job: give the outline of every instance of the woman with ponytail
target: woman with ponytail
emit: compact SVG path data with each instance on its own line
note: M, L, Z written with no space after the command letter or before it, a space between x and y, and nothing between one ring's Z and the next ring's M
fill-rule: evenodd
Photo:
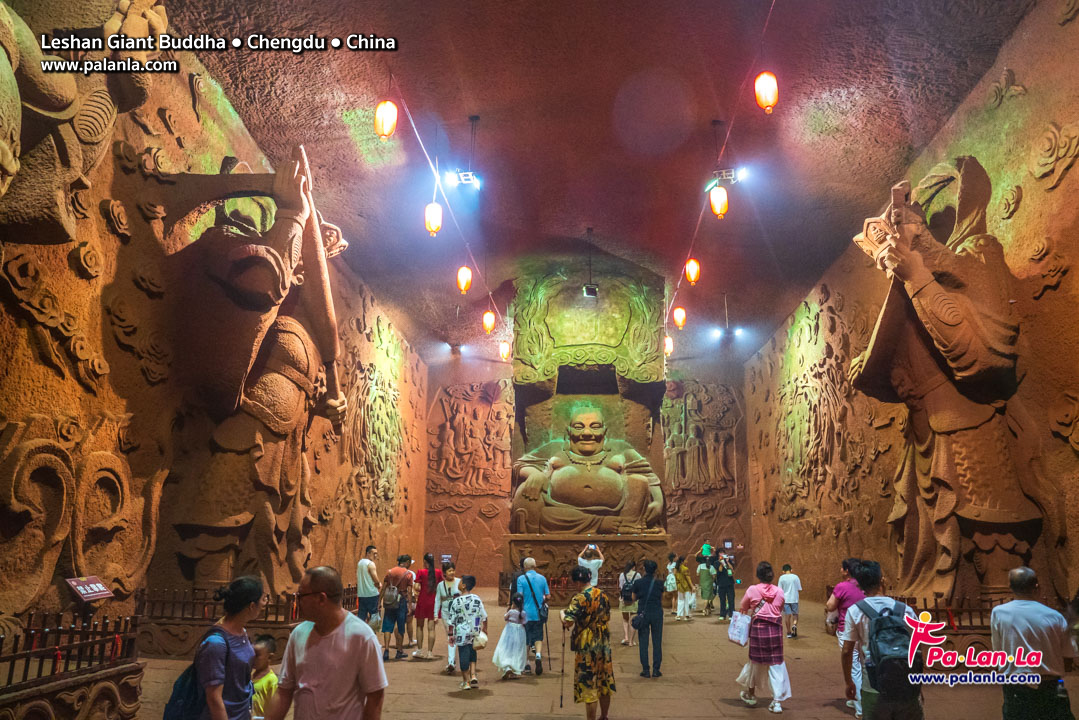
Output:
M223 602L225 615L205 635L197 648L194 663L198 682L205 692L206 705L200 716L200 720L250 720L253 693L252 668L255 652L244 627L262 614L268 599L264 592L261 579L246 575L215 591L214 600Z
M417 625L417 650L412 653L413 658L424 659L433 659L433 649L435 641L435 610L436 592L439 584L443 579L442 571L435 568L435 562L433 554L427 553L423 556L424 568L420 569L417 573L415 590L417 594L415 617ZM427 638L426 649L424 649L424 631L427 627Z

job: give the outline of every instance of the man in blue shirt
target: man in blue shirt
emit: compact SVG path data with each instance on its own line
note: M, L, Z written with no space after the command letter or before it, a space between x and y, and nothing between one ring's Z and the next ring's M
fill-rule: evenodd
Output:
M517 592L521 593L524 599L526 641L530 647L534 647L536 664L536 674L540 675L543 671L542 660L542 650L543 630L546 618L546 608L550 595L550 589L546 578L535 570L536 562L534 558L529 557L524 560L523 565L524 573L517 579Z

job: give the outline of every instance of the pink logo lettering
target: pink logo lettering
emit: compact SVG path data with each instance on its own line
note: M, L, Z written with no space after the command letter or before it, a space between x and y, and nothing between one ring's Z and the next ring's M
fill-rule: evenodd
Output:
M924 610L916 620L904 615L904 620L908 626L912 628L912 634L908 654L908 665L913 666L913 658L922 644L933 646L941 645L947 638L943 636L935 636L934 633L942 631L946 626L945 622L934 623L930 622L932 616ZM932 651L929 657L933 657Z

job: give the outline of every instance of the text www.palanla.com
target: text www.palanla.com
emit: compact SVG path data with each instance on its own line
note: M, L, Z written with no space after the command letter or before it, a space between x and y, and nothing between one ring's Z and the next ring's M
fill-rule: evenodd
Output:
M1009 674L993 672L978 672L969 671L960 673L941 673L909 674L911 684L932 685L946 685L950 687L958 685L993 685L1016 684L1037 684L1041 682L1041 674Z
M86 75L98 73L135 73L139 72L162 73L174 73L179 72L179 63L175 60L150 60L144 63L132 58L125 58L118 60L109 58L94 60L41 60L41 67L43 72L53 72L74 73Z

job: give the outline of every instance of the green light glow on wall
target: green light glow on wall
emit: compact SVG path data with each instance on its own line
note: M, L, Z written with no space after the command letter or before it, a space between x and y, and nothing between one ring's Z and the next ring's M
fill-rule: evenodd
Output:
M371 167L382 167L402 164L404 160L400 142L393 138L384 141L379 139L374 130L374 108L357 108L343 111L341 118L357 151L364 162ZM402 132L403 126L399 121L397 132Z

